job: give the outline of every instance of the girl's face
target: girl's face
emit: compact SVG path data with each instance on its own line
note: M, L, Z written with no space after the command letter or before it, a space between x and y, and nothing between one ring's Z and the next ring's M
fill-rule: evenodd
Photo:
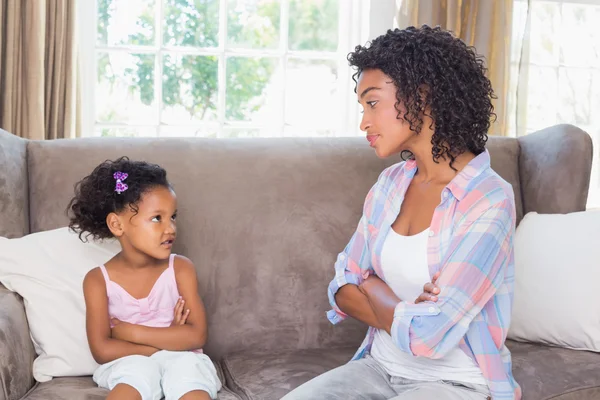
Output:
M176 237L176 224L177 202L175 194L171 189L162 186L154 188L142 195L141 199L137 206L137 213L133 211L129 207L118 216L122 229L122 234L119 238L125 251L129 245L135 250L155 259L165 260L170 256L173 243Z
M369 69L363 71L358 79L357 88L358 102L363 106L363 114L360 129L366 132L370 146L374 148L378 157L385 158L410 148L412 142L418 135L409 129L409 123L397 116L405 114L404 107L401 103L397 109L396 87L391 78L378 69Z

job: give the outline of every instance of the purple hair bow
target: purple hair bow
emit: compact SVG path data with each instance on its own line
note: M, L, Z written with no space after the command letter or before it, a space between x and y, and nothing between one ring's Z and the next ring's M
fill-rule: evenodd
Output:
M120 171L113 173L113 176L116 181L115 192L119 193L120 194L128 189L128 185L122 182L128 177L128 174Z

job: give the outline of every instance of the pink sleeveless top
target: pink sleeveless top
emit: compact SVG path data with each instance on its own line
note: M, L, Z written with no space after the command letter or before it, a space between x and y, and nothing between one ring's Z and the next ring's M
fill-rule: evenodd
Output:
M174 309L180 295L179 295L173 266L175 254L171 254L168 267L158 278L147 297L140 299L136 299L118 284L110 280L106 269L104 265L100 266L102 272L106 283L108 302L108 310L110 318L115 318L124 322L151 327L166 327L170 326L174 317Z

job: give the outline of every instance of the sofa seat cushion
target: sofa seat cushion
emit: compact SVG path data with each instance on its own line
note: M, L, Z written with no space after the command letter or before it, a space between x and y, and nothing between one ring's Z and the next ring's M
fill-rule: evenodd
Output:
M93 381L91 377L68 377L66 378L55 378L50 381L36 384L22 400L104 400L109 392L108 390L99 388ZM240 397L229 389L225 387L225 378L219 364L216 364L218 375L224 387L219 391L217 400L241 400Z
M600 397L588 397L591 393L600 394L600 353L566 349L535 344L508 341L507 346L512 351L513 373L517 381L523 389L524 399L528 400L565 399L596 399Z
M356 351L356 347L351 348L300 350L281 352L241 352L225 357L222 363L224 373L226 377L227 386L233 390L245 400L278 400L293 389L317 376L349 361Z
M244 352L225 357L223 367L228 386L244 399L251 400L277 400L293 389L313 378L350 360L357 348L302 350L266 354L253 352ZM590 397L600 393L600 354L589 352L572 350L508 341L507 345L513 354L513 371L515 378L522 388L526 400L555 400L596 399L600 397Z
M107 398L108 390L102 389L97 386L90 377L68 377L64 378L55 378L49 381L37 384L22 400L46 400L50 399L55 400L101 400Z

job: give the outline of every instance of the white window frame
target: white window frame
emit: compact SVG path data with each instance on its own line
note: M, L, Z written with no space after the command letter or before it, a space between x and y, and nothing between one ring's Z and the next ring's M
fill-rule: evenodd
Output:
M334 52L309 52L288 50L288 26L289 0L281 0L280 29L280 40L278 48L273 50L242 49L229 47L226 40L227 0L220 0L219 31L219 47L212 48L183 49L175 47L161 46L162 36L162 0L157 0L155 42L154 46L100 46L96 45L97 25L97 1L79 0L78 16L80 35L80 67L82 87L81 93L82 115L82 136L95 136L96 128L124 128L128 127L155 128L158 136L162 126L187 128L192 127L214 129L218 132L217 137L227 128L261 129L261 126L255 123L242 121L226 121L225 115L226 83L225 68L227 56L260 56L277 57L285 75L285 64L289 56L299 59L335 60L338 65L338 93L344 103L340 115L331 117L337 119L336 136L354 136L359 134L359 107L353 92L352 73L346 58L348 52L352 51L357 44L362 44L384 32L393 25L395 6L394 1L368 0L339 0L340 22L338 26L338 49ZM95 90L97 75L97 52L107 50L112 52L116 51L155 54L154 95L158 110L157 124L97 123L95 119ZM218 75L218 122L197 122L178 125L161 123L160 115L162 108L162 56L164 52L181 55L209 55L218 57L219 62ZM283 109L278 118L277 126L283 131L285 125ZM285 88L281 93L283 103L285 100Z

